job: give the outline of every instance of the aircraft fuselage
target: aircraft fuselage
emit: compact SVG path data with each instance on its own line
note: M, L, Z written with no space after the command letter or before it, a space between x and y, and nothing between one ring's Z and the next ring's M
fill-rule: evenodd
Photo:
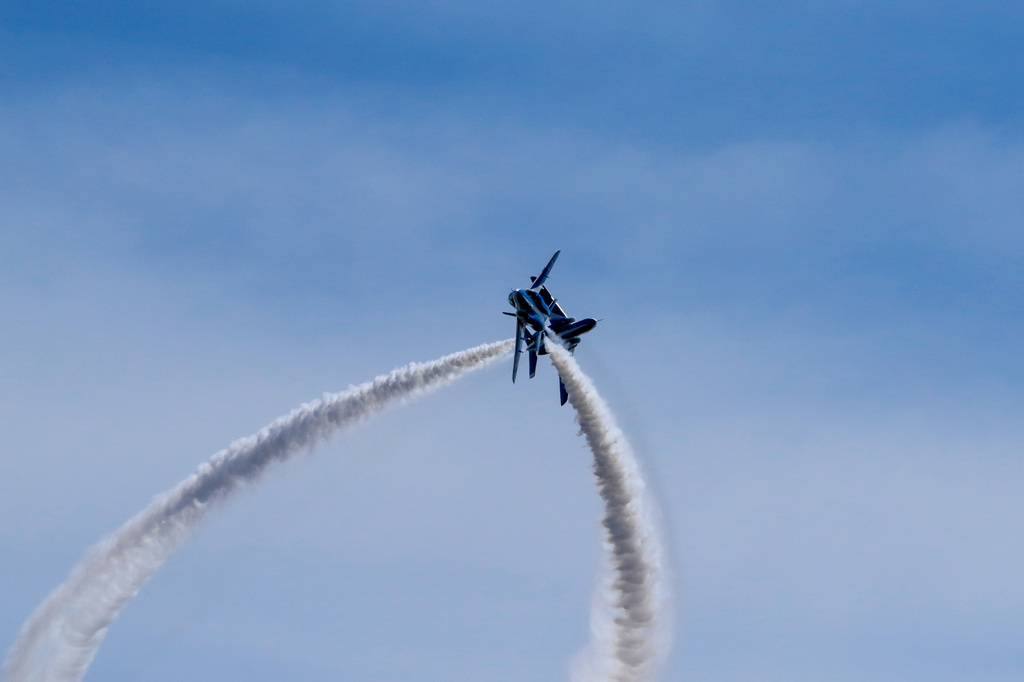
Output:
M510 293L509 300L516 312L516 317L536 332L544 329L546 321L551 317L552 312L549 306L544 300L539 291L530 289L517 289Z

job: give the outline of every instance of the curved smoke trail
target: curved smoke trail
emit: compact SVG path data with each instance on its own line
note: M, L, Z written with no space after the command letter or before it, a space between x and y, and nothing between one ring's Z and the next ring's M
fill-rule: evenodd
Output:
M187 539L213 503L223 501L233 490L258 479L268 465L316 444L338 429L373 414L387 406L441 386L511 350L512 340L475 347L425 364L414 363L366 383L302 406L251 436L238 440L212 457L191 476L158 498L111 536L93 548L67 578L30 616L9 652L5 665L5 682L76 682L84 675L113 620L163 562Z
M606 506L603 519L613 574L609 585L611 593L604 596L615 613L609 627L595 629L597 640L590 653L599 655L599 660L591 661L582 675L588 678L608 679L617 682L640 682L654 678L654 666L667 647L667 635L659 611L664 602L660 543L653 523L651 502L645 494L645 486L629 444L590 379L582 371L573 357L556 343L548 343L547 347L552 361L567 388L569 401L576 411L581 432L594 456L594 470L600 494Z

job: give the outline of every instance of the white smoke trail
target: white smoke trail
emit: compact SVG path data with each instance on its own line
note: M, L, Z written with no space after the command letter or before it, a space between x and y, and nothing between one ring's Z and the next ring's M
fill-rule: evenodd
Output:
M423 364L414 363L338 394L329 394L276 420L253 436L238 440L200 466L195 473L158 498L106 540L94 547L59 588L49 595L24 624L6 659L4 682L76 682L83 677L111 623L155 571L193 531L208 509L244 484L256 481L270 463L284 460L296 452L311 447L339 429L393 404L446 384L470 370L475 369L511 350L512 340L479 346Z
M574 358L556 343L547 343L551 360L567 388L569 401L576 411L580 428L594 456L594 470L600 494L605 504L603 523L613 574L600 595L613 612L611 622L600 622L602 603L596 606L595 641L588 653L598 660L584 661L577 675L589 680L602 679L618 682L640 682L653 679L657 662L667 651L668 635L661 611L667 602L664 590L661 546L652 517L654 510L630 446L590 379L582 372Z

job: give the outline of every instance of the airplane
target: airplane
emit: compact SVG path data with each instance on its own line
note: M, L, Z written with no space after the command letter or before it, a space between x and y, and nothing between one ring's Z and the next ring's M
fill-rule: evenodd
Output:
M512 379L515 383L520 357L524 343L528 351L530 379L535 376L538 355L547 354L544 339L551 335L572 354L580 341L580 336L594 328L598 322L590 317L578 321L568 316L546 287L545 283L561 251L557 250L539 275L531 278L531 287L513 290L507 298L515 311L502 313L516 318L516 333ZM569 396L560 377L560 404L564 406Z

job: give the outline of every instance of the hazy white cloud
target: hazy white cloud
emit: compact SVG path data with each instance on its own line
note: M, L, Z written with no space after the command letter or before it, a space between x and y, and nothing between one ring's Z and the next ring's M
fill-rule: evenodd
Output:
M394 256L408 262L424 247L448 246L435 259L455 259L468 244L533 253L533 245L568 240L597 261L610 252L633 263L655 257L662 268L693 253L725 261L742 254L784 264L899 244L948 255L969 267L1018 254L1020 242L1013 228L1024 211L1020 198L1022 143L966 126L903 137L853 136L837 142L748 140L705 151L672 151L597 137L579 130L473 122L440 113L383 122L338 99L320 107L308 103L246 107L212 96L206 106L178 105L172 92L111 98L80 93L7 110L0 119L6 250L31 260L53 250L87 253L124 252L126 258L211 257L230 269L252 259L309 258L328 250L350 267L365 254L377 264Z

